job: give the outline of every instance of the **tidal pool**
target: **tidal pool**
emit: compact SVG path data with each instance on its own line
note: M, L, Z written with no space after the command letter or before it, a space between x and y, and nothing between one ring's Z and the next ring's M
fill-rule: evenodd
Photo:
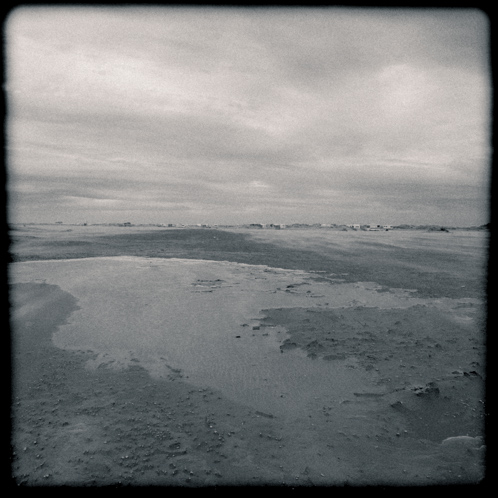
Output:
M88 368L127 368L131 365L140 365L156 378L180 375L195 386L216 388L229 398L271 415L292 414L297 417L305 416L310 409L326 402L337 405L357 391L382 392L382 387L375 385L375 373L365 371L357 366L354 359L328 361L311 359L301 350L281 352L280 345L287 337L284 327L265 327L260 323L265 309L303 307L337 308L355 306L402 308L427 303L426 299L415 298L410 291L400 289L381 292L375 283L342 283L339 276L329 281L318 281L308 272L220 261L127 257L114 257L24 262L11 264L10 283L25 282L54 284L77 298L79 309L73 312L66 324L60 326L53 336L53 343L58 348L95 353L87 363ZM454 307L458 304L449 299L438 302L441 307Z

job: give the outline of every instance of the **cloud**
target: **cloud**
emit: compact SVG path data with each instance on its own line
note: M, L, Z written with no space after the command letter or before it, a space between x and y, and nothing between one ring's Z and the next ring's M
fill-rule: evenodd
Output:
M66 205L68 214L95 209L95 216L111 217L126 199L130 210L148 220L152 211L170 210L190 216L201 213L220 223L232 216L242 223L244 214L265 216L265 210L281 209L281 216L319 221L333 204L340 211L356 208L350 198L360 199L366 214L375 209L386 213L409 200L415 206L432 206L439 217L446 207L449 218L462 198L461 209L472 207L474 219L483 219L481 187L485 184L490 155L490 85L486 18L476 10L282 9L83 8L25 7L13 12L6 26L9 179L18 210L42 217L41 205Z

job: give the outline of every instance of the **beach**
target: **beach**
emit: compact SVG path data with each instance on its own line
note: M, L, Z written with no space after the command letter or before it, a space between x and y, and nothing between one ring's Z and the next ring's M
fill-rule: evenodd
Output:
M485 410L486 255L487 231L436 232L409 230L372 232L310 229L296 230L24 225L15 225L11 231L10 296L11 303L13 476L19 485L132 485L193 486L262 485L305 486L458 484L479 482L485 477Z

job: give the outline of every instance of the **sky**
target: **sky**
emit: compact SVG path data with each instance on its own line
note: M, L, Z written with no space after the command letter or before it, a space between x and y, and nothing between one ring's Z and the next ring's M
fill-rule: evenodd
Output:
M24 6L12 11L4 23L8 221L12 223L196 223L221 224L266 223L349 223L479 225L489 222L488 200L491 162L491 83L489 53L489 21L484 13L476 9L263 8L180 7L44 7Z

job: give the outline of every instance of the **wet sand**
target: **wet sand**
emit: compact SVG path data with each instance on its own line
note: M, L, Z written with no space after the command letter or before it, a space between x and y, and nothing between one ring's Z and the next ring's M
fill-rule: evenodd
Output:
M167 230L91 233L78 226L71 231L25 228L15 232L11 278L13 366L13 475L19 484L137 484L185 486L236 485L327 485L475 483L484 477L484 327L483 268L485 241L484 235L432 234L413 243L409 265L402 244L409 244L409 236L387 239L360 238L356 233L305 234L273 231ZM223 316L206 313L196 342L188 342L188 334L157 336L161 308L143 282L152 281L157 295L169 291L188 274L182 284L195 303L232 300ZM103 341L113 328L122 330L129 321L129 338ZM205 366L197 372L188 356L205 349ZM126 268L112 268L117 263L134 267L135 287L125 281ZM117 310L105 321L106 300L111 294ZM171 258L190 259L191 274L182 270ZM197 330L187 311L177 325ZM460 259L479 272L456 271ZM275 356L282 365L272 373L269 364ZM287 367L304 375L276 374ZM204 329L217 341L202 343ZM240 297L228 286L240 282ZM446 267L437 266L444 251ZM314 385L318 386L306 396L299 395ZM241 376L229 375L240 365ZM170 347L159 351L165 339ZM155 329L157 342L149 342ZM148 336L141 344L136 335ZM454 236L450 245L443 236Z

